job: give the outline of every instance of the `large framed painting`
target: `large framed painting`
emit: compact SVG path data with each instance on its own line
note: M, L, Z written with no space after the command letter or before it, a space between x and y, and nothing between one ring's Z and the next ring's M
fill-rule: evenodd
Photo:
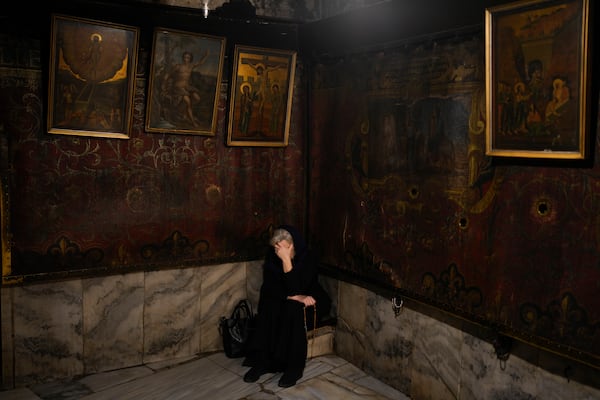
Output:
M527 0L486 9L485 15L486 49L486 83L487 105L486 154L492 156L569 159L585 159L588 145L590 90L589 0Z
M288 142L296 59L296 52L292 51L268 49L237 45L234 52L234 66L231 89L227 144L231 146L260 146L283 147L287 146Z
M114 138L128 138L131 127L136 68L138 52L139 28L111 23L53 14L51 21L51 42L47 122L49 133Z
M154 35L152 57L149 80L146 115L146 132L165 132L214 136L217 128L217 111L224 54L225 38L160 28L155 28Z

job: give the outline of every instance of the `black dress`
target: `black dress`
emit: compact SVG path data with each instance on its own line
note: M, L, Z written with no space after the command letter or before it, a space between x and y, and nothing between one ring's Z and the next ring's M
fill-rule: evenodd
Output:
M318 281L317 260L308 249L304 240L298 231L291 226L283 225L279 227L290 232L294 241L295 256L292 260L293 269L289 272L284 274L282 263L270 246L263 265L263 282L261 288L256 320L256 327L249 344L243 365L260 368L266 372L283 372L294 380L302 377L307 355L307 345L306 330L313 329L313 307L306 307L306 328L305 323L304 304L294 300L288 300L286 296L301 295L311 295L316 299L317 321L328 315L331 307L331 300Z

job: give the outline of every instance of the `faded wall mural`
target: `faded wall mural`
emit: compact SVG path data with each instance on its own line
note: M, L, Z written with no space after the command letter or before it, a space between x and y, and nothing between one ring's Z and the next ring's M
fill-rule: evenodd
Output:
M168 133L148 133L144 131L145 98L149 55L144 51L139 61L134 104L134 120L130 140L53 135L45 133L44 119L46 78L42 72L39 41L0 36L1 55L0 80L2 159L3 226L10 263L3 263L4 282L51 279L83 273L115 273L129 270L205 264L263 257L272 225L289 222L303 228L305 204L305 144L303 114L298 97L304 97L301 66L296 76L289 144L286 148L226 147L225 140L227 85L221 84L217 135L213 138Z
M311 106L312 120L310 224L312 242L321 245L322 261L383 289L420 300L513 337L537 344L600 367L600 302L596 282L600 282L600 197L600 168L564 164L528 163L523 160L494 160L484 155L485 102L483 33L475 32L392 46L366 53L330 56L315 68Z

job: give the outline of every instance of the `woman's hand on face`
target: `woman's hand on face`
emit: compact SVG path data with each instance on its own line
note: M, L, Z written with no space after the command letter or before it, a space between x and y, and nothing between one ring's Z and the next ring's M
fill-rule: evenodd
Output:
M276 243L274 247L276 255L283 261L291 261L293 253L293 244L291 244L286 241L281 241L277 243Z

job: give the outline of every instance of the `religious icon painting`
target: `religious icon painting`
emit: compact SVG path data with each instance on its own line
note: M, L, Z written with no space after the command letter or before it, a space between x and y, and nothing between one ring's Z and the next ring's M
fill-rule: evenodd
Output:
M243 46L235 46L234 67L231 87L229 121L228 126L227 144L231 146L259 146L284 147L288 144L296 59L296 52Z
M124 139L128 138L131 127L135 81L135 73L137 66L139 29L135 27L53 14L51 22L51 43L49 77L47 128L50 134L74 135Z
M146 131L151 132L189 134L215 136L217 128L217 116L225 43L225 38L156 27L154 34L152 58L150 70L146 112Z
M486 9L485 17L486 31L486 94L487 100L486 123L486 154L490 156L567 159L585 159L590 126L590 79L591 63L589 39L589 0L525 0Z

